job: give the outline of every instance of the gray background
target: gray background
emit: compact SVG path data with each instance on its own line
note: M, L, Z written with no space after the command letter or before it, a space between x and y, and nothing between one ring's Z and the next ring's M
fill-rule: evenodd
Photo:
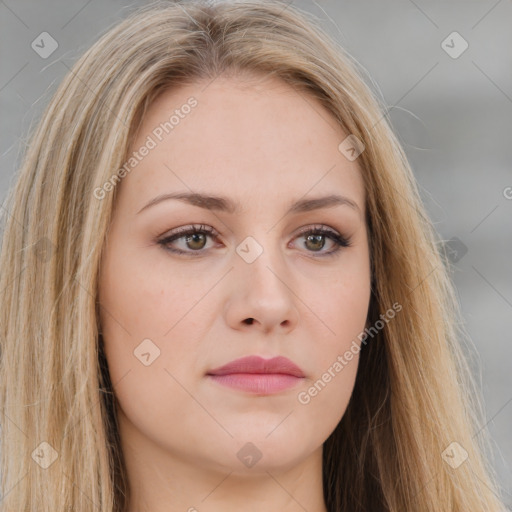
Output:
M512 347L512 280L510 268L512 249L512 187L512 155L512 0L449 1L417 0L306 1L295 0L292 4L317 16L325 30L352 54L369 73L369 86L382 93L389 109L387 116L403 144L418 181L423 199L437 230L448 247L459 251L450 253L455 265L453 277L461 304L465 326L476 348L486 409L487 424L494 441L495 465L507 504L512 507L512 378L511 373ZM137 6L147 2L122 0L0 0L0 194L3 202L19 158L20 141L25 139L30 123L37 119L55 87L78 56L110 26ZM43 32L48 32L58 43L58 48L48 57L42 58L30 45ZM448 36L456 30L470 46L459 56L453 59L443 48L449 45L456 51L462 48L461 41Z

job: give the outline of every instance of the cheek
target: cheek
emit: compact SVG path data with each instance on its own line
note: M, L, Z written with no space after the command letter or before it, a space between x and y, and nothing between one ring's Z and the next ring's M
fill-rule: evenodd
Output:
M348 284L343 282L338 286L332 289L330 294L331 300L327 301L325 313L325 318L328 319L331 335L326 337L327 345L340 350L346 350L364 329L368 313L370 298L370 284L364 280L354 281ZM346 280L351 281L352 277Z
M201 291L187 285L190 281L190 276L149 265L132 255L125 258L113 253L106 259L102 269L100 293L101 312L100 317L105 347L105 353L114 390L124 415L150 438L155 432L155 425L165 425L166 432L179 436L189 420L175 421L175 411L179 410L186 417L191 416L195 404L185 389L191 388L190 383L193 378L190 369L197 368L198 343L199 337L190 333L196 333L194 304L198 303Z
M122 257L122 251L112 253L106 258L102 270L100 295L102 327L123 333L124 338L129 337L133 344L146 338L154 339L156 343L171 337L173 331L177 331L183 321L188 324L195 316L187 314L208 290L205 281L200 275L192 280L190 275L175 269L171 269L164 258L152 258L144 257L144 247L139 251L131 249L126 251L127 257ZM153 252L145 248L148 253ZM115 338L120 336L110 336Z
M130 370L131 380L135 375L147 391L165 385L170 379L165 369L178 374L187 366L193 365L193 359L196 352L191 334L195 332L193 308L200 297L200 291L189 285L191 280L178 272L169 272L169 269L156 267L145 261L133 249L128 251L119 251L108 254L102 266L99 295L101 328L105 345L105 350L113 384L123 377ZM186 343L181 339L188 333Z
M315 350L311 353L314 376L309 386L297 399L300 404L328 415L331 421L339 421L349 401L356 378L362 335L365 328L371 294L369 269L365 263L365 259L361 258L357 264L348 264L336 274L336 278L328 280L317 280L322 286L313 297L310 293L308 305L315 314L305 316L306 321L304 327L315 341Z
M315 322L318 338L322 340L322 351L318 354L325 366L329 361L326 357L332 357L333 351L346 349L357 336L364 330L367 317L371 294L371 278L367 253L355 252L343 259L340 265L327 271L323 268L315 269L310 267L307 279L302 280L303 286L299 293L302 300L306 305L304 317L309 329L312 333Z

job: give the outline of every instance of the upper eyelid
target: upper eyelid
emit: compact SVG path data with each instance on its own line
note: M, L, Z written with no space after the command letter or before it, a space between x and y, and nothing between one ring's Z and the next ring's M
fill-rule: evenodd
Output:
M205 232L210 235L217 238L221 234L214 228L205 224L192 224L188 225L182 226L166 232L162 236L158 237L159 241L164 241L169 238L175 237L180 238L181 236L185 236L190 232ZM294 236L297 237L305 234L311 231L322 231L343 237L344 235L337 230L326 225L316 223L311 225L307 225L298 229Z

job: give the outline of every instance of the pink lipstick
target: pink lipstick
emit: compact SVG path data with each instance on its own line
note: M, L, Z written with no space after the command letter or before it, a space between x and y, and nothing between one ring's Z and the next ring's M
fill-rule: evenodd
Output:
M282 356L266 359L256 356L248 356L230 362L223 366L208 371L207 375L213 380L225 386L244 391L257 394L272 394L295 386L304 378L304 374L298 366L288 359Z

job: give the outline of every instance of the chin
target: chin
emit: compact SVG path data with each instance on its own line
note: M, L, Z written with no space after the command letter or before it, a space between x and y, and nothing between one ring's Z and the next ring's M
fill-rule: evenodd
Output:
M231 471L239 475L253 475L257 473L261 473L290 470L298 465L322 445L322 441L318 439L306 441L305 437L299 433L292 434L287 430L283 429L279 436L274 432L268 436L268 431L261 432L254 429L249 429L242 433L232 432L234 439L227 439L223 442L216 441L214 458L217 454L219 458L213 461L217 468L226 471Z

